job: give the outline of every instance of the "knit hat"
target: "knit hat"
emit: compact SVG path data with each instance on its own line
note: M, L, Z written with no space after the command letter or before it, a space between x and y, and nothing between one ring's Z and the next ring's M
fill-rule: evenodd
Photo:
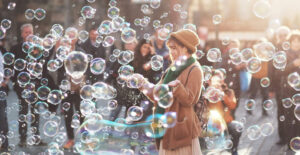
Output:
M170 36L175 38L186 47L194 53L196 52L197 48L198 44L199 46L200 41L196 33L190 30L185 29L181 29L183 30L180 30L176 32L171 33L171 35Z

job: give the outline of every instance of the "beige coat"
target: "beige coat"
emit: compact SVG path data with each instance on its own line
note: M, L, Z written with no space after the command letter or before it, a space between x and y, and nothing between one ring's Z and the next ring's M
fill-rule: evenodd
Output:
M173 93L174 101L171 107L167 108L165 112L176 112L177 116L177 122L175 127L167 129L165 134L163 137L163 148L169 150L176 149L182 147L187 146L192 144L192 139L200 136L201 129L199 121L194 111L194 106L200 97L202 85L203 74L199 63L194 63L188 67L179 75L177 79L181 82L174 90L173 88ZM156 101L154 100L152 91L151 90L146 94L149 99L156 103ZM189 72L191 67L196 65L190 73L188 81L187 80L188 72ZM160 140L157 140L157 149L160 145ZM187 79L186 87L184 85ZM157 106L157 104L154 105Z

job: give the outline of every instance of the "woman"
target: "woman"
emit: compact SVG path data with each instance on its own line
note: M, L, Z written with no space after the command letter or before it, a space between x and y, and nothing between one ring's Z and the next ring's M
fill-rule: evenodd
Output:
M202 154L198 138L201 132L200 123L193 109L199 98L201 93L203 75L200 64L195 59L192 55L198 49L196 48L199 43L199 38L195 33L189 30L181 30L171 34L167 44L170 51L170 56L172 63L170 67L163 76L160 83L167 84L171 89L173 93L173 101L174 101L170 107L165 109L159 107L153 97L153 87L147 87L150 83L148 82L139 89L155 104L155 114L163 114L166 112L176 112L177 118L177 124L172 128L167 128L165 133L162 138L156 140L157 148L159 148L159 155L197 155ZM155 125L155 122L151 124ZM182 63L177 63L179 61Z

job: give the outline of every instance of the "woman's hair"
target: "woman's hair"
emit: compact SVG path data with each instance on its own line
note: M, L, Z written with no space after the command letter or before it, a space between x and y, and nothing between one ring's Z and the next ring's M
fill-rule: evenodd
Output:
M134 53L134 57L133 64L135 68L137 67L141 67L143 64L146 58L147 60L150 55L151 57L150 50L149 52L144 58L141 53L141 48L144 44L148 44L152 45L151 42L145 39L142 39L142 41L141 39L135 48Z
M170 41L174 41L175 43L181 47L185 47L184 44L182 44L179 40L174 37L170 37L167 42L167 45L169 45ZM189 48L186 47L188 51L186 51L190 54L193 54L193 50L192 52Z

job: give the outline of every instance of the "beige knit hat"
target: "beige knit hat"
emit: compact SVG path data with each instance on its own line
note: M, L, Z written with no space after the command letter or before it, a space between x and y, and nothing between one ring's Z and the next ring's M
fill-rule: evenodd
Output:
M196 52L197 48L198 44L199 46L200 41L196 33L190 30L185 29L181 29L183 30L180 30L176 32L171 33L171 35L170 36L175 38L180 42L186 47L194 53Z

